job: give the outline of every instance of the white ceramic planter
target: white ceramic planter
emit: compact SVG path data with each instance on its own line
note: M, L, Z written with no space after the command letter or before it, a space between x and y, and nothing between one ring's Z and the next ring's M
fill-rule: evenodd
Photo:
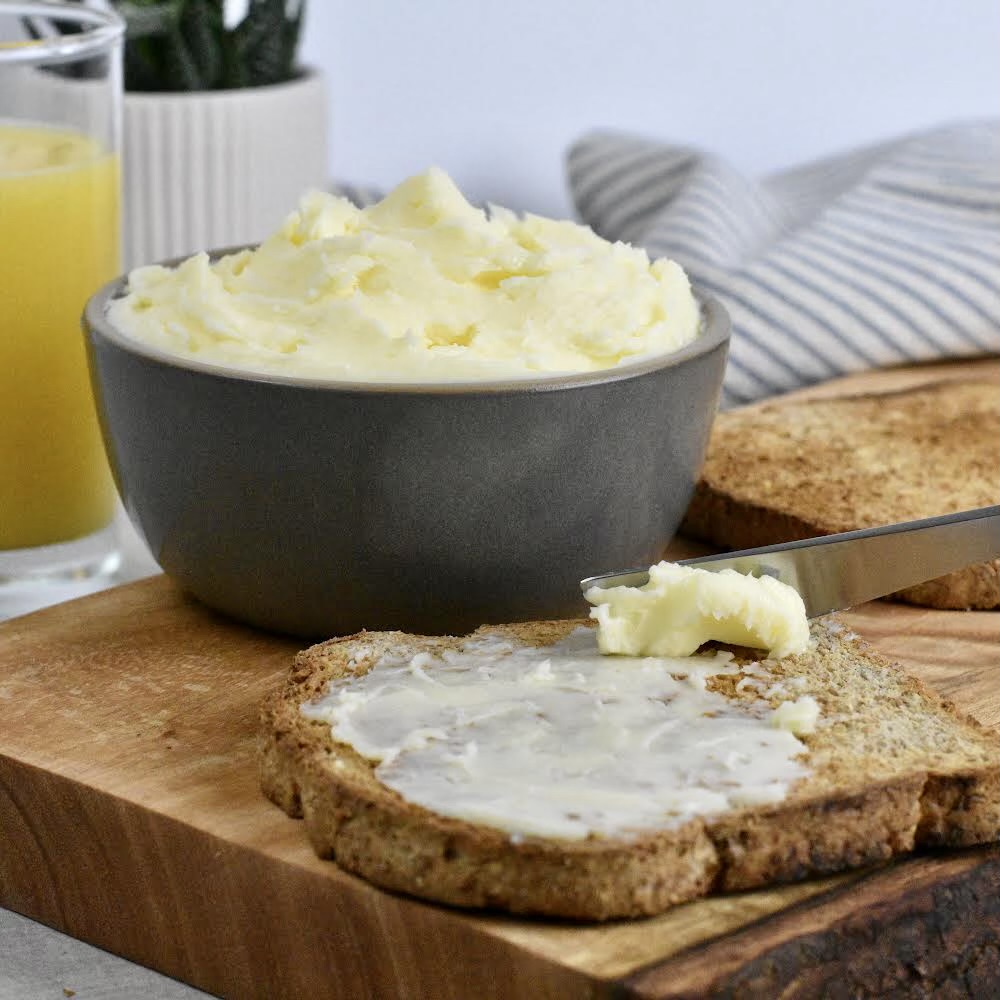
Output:
M319 72L307 71L293 81L272 86L202 93L132 93L125 95L123 124L123 263L126 268L206 249L258 241L272 231L295 205L303 190L327 186L327 128L325 84Z

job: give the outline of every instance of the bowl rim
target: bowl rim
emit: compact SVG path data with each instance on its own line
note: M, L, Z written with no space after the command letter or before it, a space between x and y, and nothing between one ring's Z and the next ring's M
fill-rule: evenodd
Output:
M731 322L728 312L717 298L692 287L692 291L702 310L702 330L693 341L676 351L653 355L612 368L539 377L531 376L484 380L456 380L429 382L335 380L257 371L204 361L175 354L134 339L116 328L106 316L110 303L126 293L128 274L123 274L102 286L87 301L80 320L89 346L99 337L124 351L165 367L211 376L226 381L277 385L304 390L399 395L462 395L535 393L605 384L631 379L680 365L689 360L709 353L730 341ZM208 251L212 261L254 246L250 245ZM187 255L160 262L163 267L175 267L191 256Z

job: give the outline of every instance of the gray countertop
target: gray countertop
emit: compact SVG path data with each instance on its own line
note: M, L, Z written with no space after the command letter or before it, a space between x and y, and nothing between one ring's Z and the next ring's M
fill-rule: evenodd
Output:
M70 996L88 1000L195 1000L209 995L184 984L89 945L7 910L0 909L0 1000L62 1000Z

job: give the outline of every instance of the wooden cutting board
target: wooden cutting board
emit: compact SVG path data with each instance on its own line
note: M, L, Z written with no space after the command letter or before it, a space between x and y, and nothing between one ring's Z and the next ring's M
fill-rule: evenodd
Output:
M257 632L217 616L158 577L0 624L0 904L204 989L231 997L467 998L490 997L757 997L989 995L996 985L1000 939L1000 854L993 848L918 856L891 865L775 889L724 896L680 906L657 918L595 926L470 914L382 892L312 855L302 826L266 801L258 791L253 745L258 705L283 676L298 642ZM988 726L1000 725L1000 612L940 612L876 602L844 615L849 625ZM823 392L877 387L886 380L866 375ZM931 368L902 376L909 380L940 374ZM974 369L996 376L993 364Z

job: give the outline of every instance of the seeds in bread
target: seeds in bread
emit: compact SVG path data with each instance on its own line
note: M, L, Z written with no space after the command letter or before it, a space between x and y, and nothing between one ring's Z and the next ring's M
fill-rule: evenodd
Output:
M1000 392L995 381L962 379L937 382L901 391L795 402L773 402L717 415L704 465L681 532L717 545L740 549L945 514L1000 503ZM991 608L1000 605L1000 559L972 566L892 595L910 603L940 608Z
M821 725L805 737L809 775L795 784L782 802L697 818L677 827L646 831L631 837L598 837L576 840L534 836L514 837L503 830L438 814L406 800L375 778L374 764L331 736L330 725L304 717L299 706L322 697L332 679L368 673L383 654L412 655L458 649L467 638L501 637L517 645L547 647L587 622L545 622L483 628L464 639L365 632L317 645L299 654L286 684L264 705L259 746L263 790L290 815L302 816L316 853L382 887L450 904L595 920L651 914L718 889L747 888L880 861L923 844L965 845L997 839L1000 820L996 735L957 715L950 706L844 631L834 619L814 625L811 651L779 661L756 661L751 650L735 650L742 675L712 677L708 684L729 699L773 700L809 694L821 704Z

